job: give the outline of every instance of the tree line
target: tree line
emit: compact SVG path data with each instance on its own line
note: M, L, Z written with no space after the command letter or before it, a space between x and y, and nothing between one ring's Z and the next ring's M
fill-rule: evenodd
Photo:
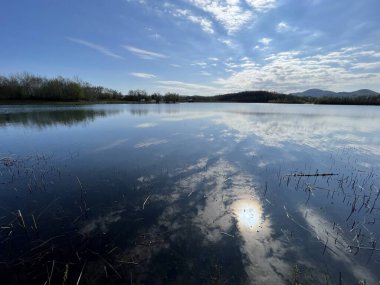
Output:
M131 90L126 94L117 91L109 88L105 88L101 86L94 86L79 79L66 79L62 77L50 78L36 76L27 73L23 73L6 77L0 75L0 101L37 101L66 102L76 102L80 101L89 102L125 102L148 103L165 103L188 102L227 102L262 103L281 103L304 104L326 104L349 105L380 105L380 95L376 96L340 96L315 98L311 97L288 95L274 92L264 91L247 91L235 93L213 96L181 96L176 93L167 93L163 95L159 93L148 94L144 89Z
M180 96L175 93L167 93L163 95L156 93L150 95L144 90L130 90L127 95L112 89L99 86L94 86L79 79L66 79L62 77L49 78L37 76L27 73L23 73L9 76L0 76L0 100L7 101L13 100L22 101L44 101L69 102L88 101L92 102L101 101L117 101L158 103L161 102L178 102Z

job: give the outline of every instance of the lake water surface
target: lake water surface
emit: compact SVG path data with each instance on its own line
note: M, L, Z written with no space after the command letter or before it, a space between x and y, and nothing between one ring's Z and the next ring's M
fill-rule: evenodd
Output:
M364 280L369 284L378 284L380 279L380 107L258 104L194 104L59 106L0 106L0 280L0 284L357 284Z

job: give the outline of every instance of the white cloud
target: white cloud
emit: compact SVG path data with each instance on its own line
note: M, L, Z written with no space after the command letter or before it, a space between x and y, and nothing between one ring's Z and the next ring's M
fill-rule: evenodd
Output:
M218 39L219 41L227 46L232 49L236 49L238 46L237 44L230 39Z
M261 11L262 11L274 8L276 4L276 0L246 0L246 2L256 10Z
M167 58L167 56L162 54L150 51L145 50L131 46L123 46L123 48L124 48L137 56L143 59L154 59Z
M277 30L281 31L285 31L289 29L289 25L285 22L280 22L277 26Z
M362 48L346 48L335 51L308 56L300 51L290 51L277 53L267 57L264 63L256 64L249 62L244 65L240 63L228 63L229 69L235 69L235 72L230 76L226 78L221 78L213 82L220 85L223 90L255 90L259 89L272 90L280 92L290 92L308 89L309 88L317 88L337 90L346 90L352 86L363 86L362 88L371 84L375 85L380 79L380 72L369 72L364 69L380 67L378 63L368 63L368 57L366 60L359 54L366 52L374 57L377 51L369 51Z
M189 83L178 81L158 81L159 87L169 92L177 92L183 95L210 95L219 94L222 90L219 88L204 85L198 84Z
M207 58L211 61L219 61L219 58L213 57L212 57Z
M266 46L267 46L271 43L272 39L264 37L265 38L260 39L258 42Z
M207 33L213 34L214 32L213 25L212 27L212 22L207 19L203 17L193 15L191 12L191 11L184 9L177 9L171 13L177 17L185 17L192 22L200 25L203 31Z
M360 63L354 64L352 68L355 69L375 69L380 68L380 62L362 62L364 63Z
M295 27L290 26L287 22L283 21L282 21L278 23L276 27L277 32L282 32L295 31L298 29Z
M194 62L196 63L192 63L191 66L198 66L202 68L206 68L207 67L207 63L205 62Z
M253 11L245 10L240 6L240 0L217 0L219 1L211 0L187 0L191 3L196 7L206 12L211 14L214 19L218 22L230 33L236 32L244 25L249 22L253 20L254 16L252 12Z
M139 78L148 79L156 78L156 75L151 74L147 73L146 73L133 72L129 74L131 75Z
M97 51L107 56L119 59L123 59L124 58L112 52L106 48L102 46L89 42L84 40L73 38L66 38L69 40L76 43L87 47Z
M146 1L144 0L126 0L126 1L131 3L132 1L132 3L135 2L140 4L144 4L142 5L146 4Z

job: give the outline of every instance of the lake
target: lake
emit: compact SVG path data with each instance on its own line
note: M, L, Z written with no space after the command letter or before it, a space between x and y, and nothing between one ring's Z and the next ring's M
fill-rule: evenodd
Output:
M380 277L380 197L380 108L368 106L333 106L258 104L188 104L55 106L51 105L19 106L0 106L0 278L2 284L360 284L378 284Z

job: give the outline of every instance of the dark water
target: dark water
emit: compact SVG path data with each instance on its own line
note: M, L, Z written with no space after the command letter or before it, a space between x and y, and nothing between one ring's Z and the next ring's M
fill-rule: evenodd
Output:
M0 284L357 284L364 280L369 284L378 284L380 277L380 196L380 111L379 107L255 104L179 104L175 105L107 105L62 107L46 106L0 106Z

